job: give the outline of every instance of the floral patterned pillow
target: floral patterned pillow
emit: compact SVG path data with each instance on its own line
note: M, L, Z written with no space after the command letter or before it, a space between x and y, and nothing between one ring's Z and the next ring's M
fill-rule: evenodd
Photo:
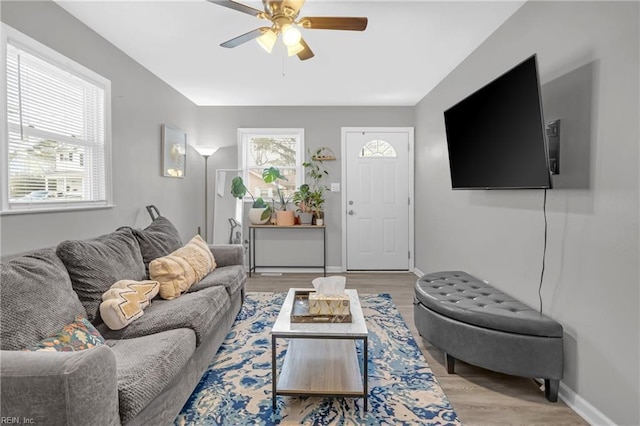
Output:
M25 351L59 351L63 352L76 351L87 349L105 344L105 340L90 322L81 315L78 315L73 323L64 326L62 330L53 336L42 340L36 345L23 350Z

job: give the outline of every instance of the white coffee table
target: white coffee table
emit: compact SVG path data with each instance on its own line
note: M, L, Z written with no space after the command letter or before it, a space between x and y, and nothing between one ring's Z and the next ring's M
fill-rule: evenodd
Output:
M275 411L277 395L296 396L348 396L364 398L364 411L367 411L368 379L367 367L368 361L368 332L356 290L345 290L350 299L352 323L291 323L291 317L295 291L309 291L309 288L293 288L289 291L271 332L272 342L272 406ZM277 376L276 353L276 341L279 337L289 339L289 344L279 376ZM363 340L363 365L361 369L356 349L356 340Z

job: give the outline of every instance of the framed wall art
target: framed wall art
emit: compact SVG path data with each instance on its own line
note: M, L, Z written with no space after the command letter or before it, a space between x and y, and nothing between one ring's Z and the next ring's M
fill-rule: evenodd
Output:
M161 133L162 147L162 175L166 177L174 177L181 178L185 176L186 170L186 134L180 130L163 124Z

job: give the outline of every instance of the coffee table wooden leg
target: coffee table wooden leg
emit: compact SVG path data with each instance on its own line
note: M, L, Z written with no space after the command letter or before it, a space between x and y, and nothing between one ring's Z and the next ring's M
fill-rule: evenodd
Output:
M276 380L277 380L276 375L276 340L275 336L272 336L272 408L274 412L276 408Z

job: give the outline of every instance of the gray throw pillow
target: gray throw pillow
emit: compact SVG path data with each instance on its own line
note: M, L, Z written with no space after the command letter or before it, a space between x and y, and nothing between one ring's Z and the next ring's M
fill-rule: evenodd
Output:
M56 255L54 248L30 252L0 265L0 349L5 350L20 350L34 345L43 339L52 336L64 326L73 322L76 316L80 314L86 317L86 312L73 289L68 273L63 263Z
M143 259L147 276L149 271L149 263L153 260L167 255L182 247L184 245L176 228L169 220L159 215L146 229L132 229L133 233L138 241Z
M70 275L73 288L78 295L87 312L88 318L91 322L97 323L101 322L99 315L99 306L102 301L102 294L108 290L113 284L120 280L126 279L138 281L145 279L145 270L138 243L131 230L126 227L109 234L92 239L73 241L65 241L59 244L56 250L57 255L62 259Z

